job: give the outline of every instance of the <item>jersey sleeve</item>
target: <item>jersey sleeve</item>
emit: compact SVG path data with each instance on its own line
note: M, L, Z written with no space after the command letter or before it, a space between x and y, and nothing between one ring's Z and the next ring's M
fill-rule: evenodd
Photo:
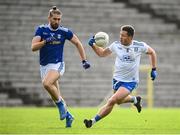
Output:
M71 40L73 36L73 32L69 29L62 26L61 25L60 29L65 37L65 39Z
M42 37L42 29L39 27L37 27L35 31L35 35L33 36L38 36Z
M116 51L115 50L115 42L114 42L108 47L106 48L110 48L108 49L112 52Z
M66 33L66 38L69 40L71 40L73 36L73 32L72 31L68 29Z
M35 31L34 37L35 36L40 36L41 38L42 32L42 31L40 27L37 27Z
M149 45L147 45L144 41L143 43L143 47L142 45L141 52L143 53L147 53L148 51Z

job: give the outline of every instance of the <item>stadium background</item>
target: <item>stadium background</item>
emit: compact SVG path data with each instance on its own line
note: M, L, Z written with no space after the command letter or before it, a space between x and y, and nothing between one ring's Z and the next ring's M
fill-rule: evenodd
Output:
M119 34L120 26L124 24L130 24L134 26L136 30L135 39L144 41L154 48L156 50L158 58L158 77L154 84L154 107L180 107L180 80L180 51L179 47L180 39L180 0L158 0L154 1L150 0L92 0L21 0L0 0L0 106L52 106L53 104L49 96L42 86L39 73L38 54L31 51L31 42L34 32L36 26L40 24L47 23L48 10L55 4L63 13L62 25L71 29L79 36L85 48L88 59L92 66L90 70L85 71L82 67L81 62L75 48L67 40L65 47L65 51L64 56L66 64L66 72L60 81L61 91L69 106L97 106L102 102L111 89L112 72L113 70L114 56L107 58L98 58L87 44L88 38L95 33L99 31L104 31L108 33L110 37L110 43L119 38ZM145 99L147 90L146 83L146 73L141 73L141 79L137 94L143 95ZM141 64L149 64L148 56L146 56L142 58ZM144 99L144 107L147 103Z

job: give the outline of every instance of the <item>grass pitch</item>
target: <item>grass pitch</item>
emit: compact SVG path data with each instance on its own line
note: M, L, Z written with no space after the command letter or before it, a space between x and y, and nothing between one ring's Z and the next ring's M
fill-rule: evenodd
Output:
M84 118L91 118L95 115L99 108L70 108L70 113L71 111L75 118L72 128L65 128L65 121L60 121L58 117L58 112L56 108L39 108L25 107L23 108L0 108L0 134L180 134L180 109L143 109L141 113L137 113L136 109L132 108L127 108L127 109L115 107L111 114L97 123L91 128L87 129L83 123Z

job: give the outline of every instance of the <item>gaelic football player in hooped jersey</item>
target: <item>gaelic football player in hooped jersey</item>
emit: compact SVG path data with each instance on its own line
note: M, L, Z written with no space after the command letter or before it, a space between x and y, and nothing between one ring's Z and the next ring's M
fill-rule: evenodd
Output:
M89 120L87 119L84 120L84 123L87 128L90 128L92 125L100 120L110 114L115 104L130 103L134 103L135 106L140 114L141 110L141 97L139 96L132 96L130 95L133 90L137 87L139 80L139 70L140 60L141 54L148 54L150 57L151 67L152 65L151 76L152 80L156 79L157 74L156 69L156 62L157 60L155 51L149 46L146 43L133 40L134 33L135 31L133 27L129 25L125 25L121 27L120 34L120 41L116 41L114 42L108 47L104 49L96 45L94 37L89 40L89 44L98 56L103 57L109 56L112 52L116 54L115 67L113 78L113 86L114 94L109 98L107 102L100 110L95 117Z
M61 95L59 87L58 80L63 74L65 70L65 64L63 60L63 51L65 40L68 40L74 44L79 52L82 63L83 68L86 69L90 68L90 65L86 59L86 57L84 49L81 42L75 34L67 28L60 26L62 15L61 11L54 6L49 12L48 18L49 24L41 25L36 30L34 38L32 40L32 51L36 51L39 50L40 52L40 68L42 83L44 87L48 92L56 104L59 111L60 116L60 120L62 120L66 119L66 127L71 127L72 123L74 119L73 117L67 109L66 104Z

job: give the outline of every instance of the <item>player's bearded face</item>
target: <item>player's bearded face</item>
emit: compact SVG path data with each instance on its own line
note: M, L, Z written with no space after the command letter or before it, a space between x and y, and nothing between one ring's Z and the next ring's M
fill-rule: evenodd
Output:
M127 32L125 31L121 31L120 34L120 40L121 44L127 46L131 44L132 38L133 37L128 36Z
M59 27L61 20L61 16L56 14L52 14L54 15L50 17L49 20L50 24L53 29L57 29Z

